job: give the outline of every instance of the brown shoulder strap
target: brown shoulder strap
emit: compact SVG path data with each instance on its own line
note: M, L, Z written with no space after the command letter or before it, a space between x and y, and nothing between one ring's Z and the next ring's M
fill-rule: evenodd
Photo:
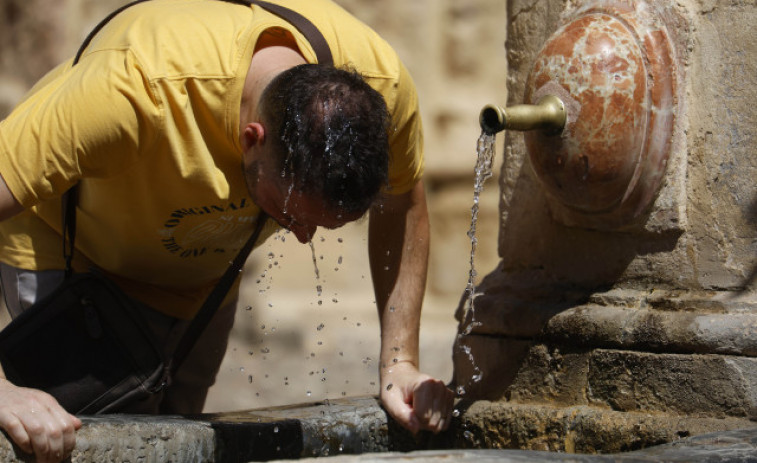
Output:
M297 28L305 37L314 49L319 64L334 65L333 57L328 43L323 35L312 22L299 13L283 6L260 0L221 0L230 3L245 5L256 5L282 18ZM131 6L148 0L136 0L117 9L102 20L87 36L80 47L74 59L74 65L78 62L83 52L97 33L114 17L122 11Z
M299 13L295 11L276 4L260 0L223 0L226 1L232 1L236 3L254 4L282 18L297 28L305 37L314 49L319 64L334 65L332 54L329 46L325 38L313 23Z

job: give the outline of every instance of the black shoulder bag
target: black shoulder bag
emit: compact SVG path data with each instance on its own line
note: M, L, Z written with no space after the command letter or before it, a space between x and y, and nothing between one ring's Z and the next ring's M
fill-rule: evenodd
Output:
M165 359L159 344L142 319L139 309L143 304L125 295L121 289L98 271L73 274L71 269L76 227L76 186L62 197L63 214L63 246L66 263L66 279L54 292L23 312L0 333L0 362L8 380L17 385L43 390L51 394L69 413L82 414L113 413L162 390L185 359L233 284L263 229L267 216L261 213L253 233L233 261L187 328L172 357ZM285 19L296 27L309 39L321 64L332 64L332 57L326 41L312 23L294 11L270 3L254 0L223 0L246 5L256 4ZM86 38L75 58L75 64L96 33L113 17L125 8L146 0L138 0L115 11L101 22Z

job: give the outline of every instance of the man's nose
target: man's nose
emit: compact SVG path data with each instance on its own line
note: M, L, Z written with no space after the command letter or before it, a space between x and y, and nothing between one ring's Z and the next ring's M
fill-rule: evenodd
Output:
M299 242L304 244L309 242L312 238L315 233L317 226L310 226L298 225L290 229L295 235Z

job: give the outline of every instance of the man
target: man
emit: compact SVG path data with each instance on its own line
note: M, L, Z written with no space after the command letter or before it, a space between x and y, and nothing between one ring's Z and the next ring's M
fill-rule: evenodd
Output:
M144 314L155 331L165 337L167 352L250 232L262 210L306 244L319 226L336 228L370 211L369 254L381 325L380 397L387 411L406 429L440 431L450 423L452 393L440 382L418 371L418 331L428 254L428 221L422 179L422 137L414 87L396 54L376 34L328 0L289 0L281 3L310 19L327 39L337 67L352 67L363 79L348 71L318 65L311 46L294 26L262 9L211 0L155 0L130 7L116 16L95 37L75 67L66 62L40 81L0 127L0 250L3 291L11 312L16 314L53 289L61 279L60 195L77 183L79 192L75 269L99 268L131 295L155 309ZM0 381L0 425L20 447L43 461L59 461L72 451L80 422L44 393ZM212 321L164 396L128 411L158 413L199 413L222 358L233 319L236 289Z

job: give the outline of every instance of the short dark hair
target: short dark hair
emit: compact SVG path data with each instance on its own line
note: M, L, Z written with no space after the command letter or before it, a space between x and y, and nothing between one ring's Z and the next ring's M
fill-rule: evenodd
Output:
M353 71L326 65L304 64L289 69L279 74L265 89L261 99L261 116L271 138L277 144L280 157L277 161L282 177L291 179L297 191L318 196L326 201L327 207L350 214L363 213L371 206L387 181L389 152L388 134L389 114L383 97L366 83L360 75Z

